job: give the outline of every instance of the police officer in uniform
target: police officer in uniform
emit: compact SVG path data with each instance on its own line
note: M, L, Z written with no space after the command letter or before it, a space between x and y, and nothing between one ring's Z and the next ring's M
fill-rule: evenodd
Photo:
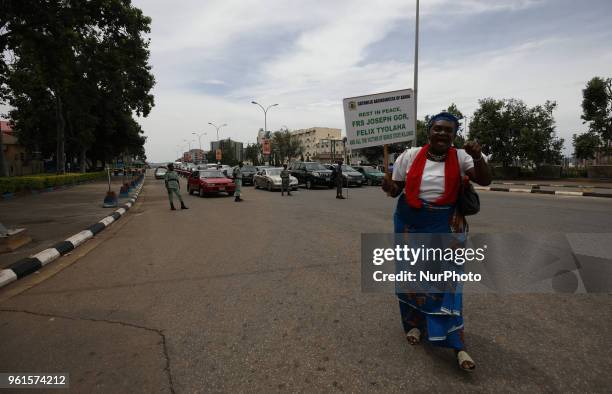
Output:
M280 174L281 180L281 195L284 196L284 191L287 190L287 195L291 197L290 178L290 173L288 169L287 168L287 164L283 164L283 169Z
M336 184L337 194L336 198L339 199L344 199L343 194L342 196L343 188L343 179L342 168L343 160L339 160L337 163L336 171L335 176L336 174L336 180L335 178Z
M242 180L243 174L242 176L241 168L243 167L243 163L244 162L240 161L237 167L235 167L232 174L236 185L235 194L235 202L239 202L244 200L241 197L241 192Z
M175 210L173 202L173 198L172 193L176 194L181 204L181 209L189 209L185 205L179 192L180 187L179 176L174 170L174 166L171 162L168 166L168 170L164 176L165 184L167 191L170 204L171 210Z

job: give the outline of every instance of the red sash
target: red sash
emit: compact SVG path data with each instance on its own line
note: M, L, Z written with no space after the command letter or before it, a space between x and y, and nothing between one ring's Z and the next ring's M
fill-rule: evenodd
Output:
M427 153L430 146L426 143L418 152L406 176L405 189L405 197L408 204L414 208L422 208L422 202L419 198L421 182L427 158ZM451 205L455 203L457 199L460 185L459 166L456 149L450 146L444 165L444 174L445 178L444 193L432 204L439 205Z

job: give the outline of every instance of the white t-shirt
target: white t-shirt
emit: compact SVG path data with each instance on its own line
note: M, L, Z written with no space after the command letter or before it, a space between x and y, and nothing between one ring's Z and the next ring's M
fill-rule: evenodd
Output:
M444 193L445 178L444 173L445 163L432 161L427 158L420 187L419 198L431 202L436 200ZM421 148L422 147L414 147L406 150L396 159L393 169L392 180L405 182L407 173ZM466 171L474 167L473 158L462 149L457 149L457 153L461 176L464 176Z

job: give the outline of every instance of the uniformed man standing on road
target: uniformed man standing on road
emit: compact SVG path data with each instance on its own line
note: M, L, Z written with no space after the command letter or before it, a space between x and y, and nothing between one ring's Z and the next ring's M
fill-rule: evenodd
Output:
M337 163L336 172L336 177L335 181L336 181L337 194L336 198L339 199L344 199L343 194L342 196L343 188L343 177L342 170L343 160L339 160Z
M179 178L178 174L174 170L174 165L171 163L167 165L168 170L164 177L165 182L165 186L167 190L168 194L168 198L170 203L171 210L175 210L173 202L173 198L172 193L176 194L181 204L181 209L188 209L185 205L179 192L180 186Z
M243 163L244 162L240 161L237 167L235 167L232 174L236 185L235 194L235 202L239 202L244 200L241 197L242 175L241 168L243 167Z
M284 191L287 190L287 195L291 197L290 178L290 173L288 169L287 168L287 164L283 164L283 169L280 174L281 180L281 195L284 196Z

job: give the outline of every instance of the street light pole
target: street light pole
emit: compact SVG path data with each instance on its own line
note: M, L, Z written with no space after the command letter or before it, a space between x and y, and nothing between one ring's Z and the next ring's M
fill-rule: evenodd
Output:
M211 122L208 122L208 124L209 124L216 128L217 141L219 141L219 129L225 126L227 126L227 124L223 124L219 126L218 126Z
M257 105L263 110L264 114L264 132L266 135L266 139L267 137L267 112L271 107L278 106L278 104L273 104L265 108L262 105L255 101L252 101L252 104L256 104Z
M417 124L417 103L418 81L418 60L419 38L419 0L416 0L416 15L415 38L415 44L414 67L414 93L413 91L414 97L414 126L415 134L416 136Z
M198 137L199 144L200 154L203 155L203 152L201 142L201 137L205 135L207 135L207 133L205 132L198 135L198 134L194 132L191 134L195 135L199 136Z
M265 109L262 105L255 101L250 102L257 105L263 110L264 114L264 132L265 138L269 138L269 135L267 129L267 112L271 107L278 106L278 104L277 103L270 105L266 108Z
M193 162L193 156L191 152L191 143L196 141L194 140L188 140L184 139L183 141L188 143L188 153L191 161L192 160Z

